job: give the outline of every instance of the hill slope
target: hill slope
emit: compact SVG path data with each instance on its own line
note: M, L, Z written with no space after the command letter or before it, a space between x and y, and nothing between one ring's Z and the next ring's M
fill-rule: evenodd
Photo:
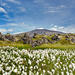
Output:
M47 29L36 29L28 32L24 32L26 33L30 34L28 35L32 37L34 34L34 33L42 35L46 35L59 34L65 34L62 32L49 30ZM20 36L24 35L24 33L23 33L19 33L21 34L16 34Z

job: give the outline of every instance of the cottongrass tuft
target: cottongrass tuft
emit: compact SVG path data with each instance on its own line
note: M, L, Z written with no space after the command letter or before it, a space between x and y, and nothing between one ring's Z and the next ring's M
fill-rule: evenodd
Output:
M9 47L0 47L0 75L75 75L75 50L68 50L70 51L66 50L68 51L65 50L65 51L54 49L50 49L40 50L42 49L38 50L32 50L28 51L30 50L24 50L26 49L20 50L16 48L12 47L7 46Z

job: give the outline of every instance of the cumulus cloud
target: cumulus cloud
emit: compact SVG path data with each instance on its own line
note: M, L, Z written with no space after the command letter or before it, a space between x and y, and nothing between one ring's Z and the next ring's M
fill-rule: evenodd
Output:
M50 30L59 31L64 32L64 26L59 26L55 25L51 27Z
M0 11L1 13L5 13L6 15L7 12L4 8L0 7Z
M0 29L0 32L5 33L9 32L13 32L13 29Z
M54 27L49 30L52 30L57 31L57 28Z
M69 25L65 27L63 26L61 26L55 25L51 27L50 30L58 31L68 33L75 33L75 25Z
M57 28L59 29L64 29L64 27L62 26L60 27Z
M5 29L0 29L0 32L5 33L3 32L7 32L7 30Z

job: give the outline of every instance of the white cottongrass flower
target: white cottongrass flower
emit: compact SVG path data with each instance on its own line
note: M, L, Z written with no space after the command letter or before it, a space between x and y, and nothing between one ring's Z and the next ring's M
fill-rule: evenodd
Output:
M67 50L63 51L65 50L50 49L40 50L42 49L38 50L31 50L29 51L24 49L22 50L16 49L18 48L11 47L7 46L9 47L0 47L0 75L10 75L16 73L18 75L18 74L25 75L29 75L27 74L32 75L36 74L34 75L40 75L38 74L43 75L44 75L48 73L48 74L52 75L54 74L59 75L61 72L61 75L64 75L66 71L66 75L74 75L75 67L75 50Z

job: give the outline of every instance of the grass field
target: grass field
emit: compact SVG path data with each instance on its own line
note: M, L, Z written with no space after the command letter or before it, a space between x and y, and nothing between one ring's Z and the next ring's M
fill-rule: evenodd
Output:
M65 50L68 49L68 50L71 49L75 49L75 45L68 45L56 44L43 44L34 48L37 49L47 49L45 48L57 49Z
M33 48L32 46L28 44L24 44L20 42L16 42L4 41L0 41L0 46L6 46L15 47L19 49L50 49L48 48L55 49L59 49L63 50L68 49L75 49L75 44L62 44L58 43L52 44L43 44L39 46L37 46Z

